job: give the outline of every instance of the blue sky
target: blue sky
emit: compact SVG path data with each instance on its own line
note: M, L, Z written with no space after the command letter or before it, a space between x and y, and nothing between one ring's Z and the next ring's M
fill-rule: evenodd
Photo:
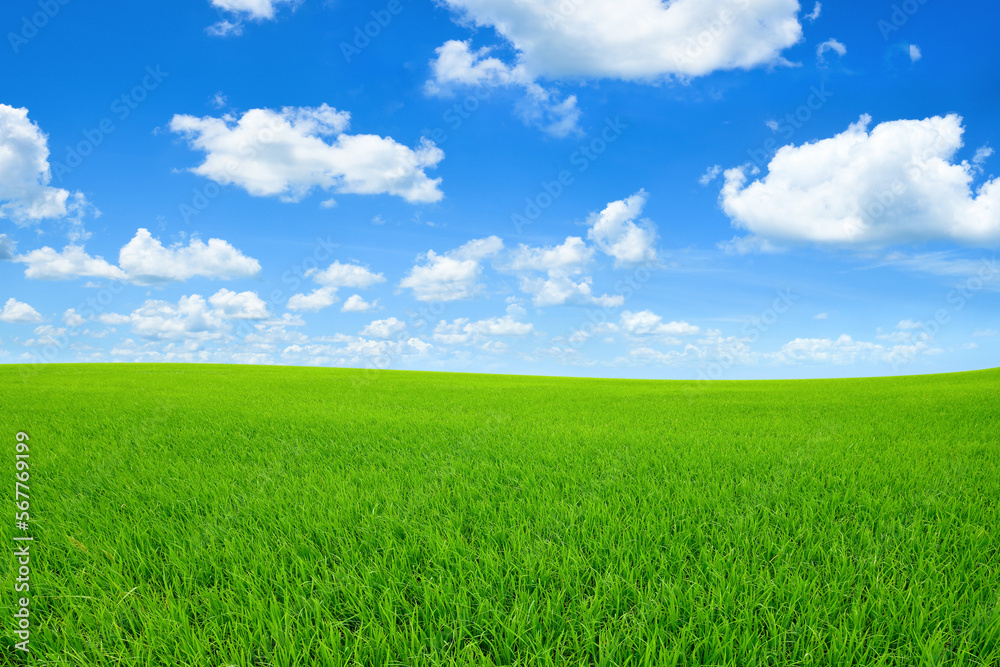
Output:
M1000 10L933 1L797 3L793 0L600 0L389 2L222 0L146 3L17 0L0 8L0 363L67 361L173 361L282 364L649 378L799 378L944 372L996 366L1000 291L1000 181L995 181L1000 48L990 34Z

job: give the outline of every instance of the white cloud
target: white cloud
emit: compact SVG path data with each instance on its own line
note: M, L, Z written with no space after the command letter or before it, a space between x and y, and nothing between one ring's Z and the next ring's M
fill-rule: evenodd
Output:
M923 341L910 344L903 344L887 347L880 344L863 341L857 341L845 334L835 339L813 339L799 338L783 345L780 351L770 356L778 362L790 363L815 362L843 365L859 363L890 363L896 365L910 362L921 354L934 353L929 345Z
M533 295L533 304L539 307L562 305L569 303L584 305L596 305L604 307L618 307L624 303L624 295L606 295L596 296L593 292L592 286L593 280L589 276L575 279L563 273L557 272L550 272L547 277L521 277L520 287L523 292Z
M364 267L356 264L346 264L335 260L330 266L323 270L312 270L306 273L306 276L311 277L316 283L327 287L338 288L343 287L366 288L376 283L386 282L382 273L375 273Z
M492 87L517 88L523 90L523 95L517 106L518 114L525 123L537 126L556 137L563 137L580 131L578 124L580 113L575 95L563 97L554 89L541 86L532 79L521 65L511 67L494 57L490 57L488 47L472 52L468 42L450 40L436 50L436 57L431 63L434 78L426 83L426 93L433 95L449 95L457 87Z
M179 243L166 248L145 229L140 228L133 239L120 250L118 263L128 275L129 280L141 284L148 284L171 281L183 281L196 276L218 279L251 278L259 275L261 267L257 260L246 256L223 239L210 239L207 244L198 239L193 239L186 245Z
M238 119L228 114L220 118L174 115L169 129L184 136L192 148L206 153L205 161L190 171L222 184L235 183L254 196L278 196L285 201L300 201L316 188L344 193L397 195L410 202L436 202L444 196L438 187L441 179L429 179L423 170L434 167L445 157L442 151L425 138L415 151L387 137L346 134L351 115L324 105L317 107L285 107L280 110L251 109Z
M377 308L378 304L378 299L370 303L365 301L360 295L355 294L347 298L340 312L365 312Z
M997 330L989 329L982 330L976 329L973 334L974 337L993 337L998 335Z
M484 287L477 282L482 270L481 265L482 260L501 252L504 243L499 237L491 236L471 241L460 247L447 253L439 254L431 250L419 259L424 263L415 265L400 283L400 287L412 290L414 298L421 301L451 301L471 298Z
M238 36L242 34L245 20L254 20L258 21L274 19L278 6L283 4L295 7L302 0L211 0L211 5L219 10L233 14L233 20L223 19L205 30L209 35L222 37L229 36Z
M993 156L994 150L988 146L983 146L978 148L973 158L972 163L980 173L983 171L983 165L989 157Z
M699 179L699 185L706 186L718 177L722 170L721 165L711 165Z
M523 244L511 253L509 269L515 271L563 271L571 273L577 273L592 260L595 251L586 245L580 237L567 237L563 244L552 247L531 247Z
M662 317L648 310L638 312L624 311L621 315L620 321L622 330L631 335L636 336L688 336L700 334L700 328L685 321L676 321L664 323Z
M40 280L66 280L81 277L90 277L120 280L126 279L126 274L119 268L109 263L100 256L92 257L81 246L67 245L60 253L47 246L16 257L14 261L26 264L25 277Z
M814 22L820 17L822 6L820 2L816 2L813 9L811 13L803 17L810 22Z
M38 323L43 321L42 316L32 307L28 304L17 300L14 298L9 298L2 309L0 309L0 322L11 323Z
M962 119L954 114L942 117L884 122L868 133L869 115L834 137L799 146L785 145L775 154L764 177L749 183L745 166L725 171L725 184L720 195L721 205L734 224L763 239L842 245L881 246L896 243L935 240L949 240L972 245L994 245L1000 241L1000 181L994 179L972 189L976 169L967 162L951 163L962 144Z
M207 300L201 295L182 296L176 304L160 300L148 300L128 316L108 313L98 317L99 321L111 325L129 323L133 332L140 337L151 340L178 340L201 341L222 339L232 327L230 321L234 319L265 319L268 315L265 303L253 292L236 293L223 288Z
M28 119L28 109L0 104L0 218L7 218L22 226L50 218L61 218L82 210L88 206L82 194L50 186L52 175L49 160L47 137L36 124Z
M336 294L337 289L329 287L316 288L310 294L296 294L290 297L286 307L292 311L319 311L332 305L338 301Z
M72 327L78 327L85 324L86 320L72 308L70 308L63 314L63 320L66 325Z
M386 319L376 320L367 325L360 333L361 336L367 336L382 339L392 338L406 330L406 323L394 317L391 317Z
M910 44L908 50L909 56L912 62L916 62L922 58L922 53L920 47L914 44Z
M523 292L533 295L533 304L540 307L560 305L568 303L613 307L621 305L625 299L619 295L595 295L592 290L592 277L579 275L591 261L595 251L579 237L568 237L561 245L549 247L531 247L523 244L513 251L504 270L520 273L520 287ZM546 276L533 275L539 271Z
M245 15L255 19L270 19L274 18L277 6L281 4L296 4L298 0L211 0L211 5L219 9Z
M841 58L846 54L847 50L844 44L835 39L831 38L818 45L816 51L816 58L818 63L822 65L826 63L825 54L830 51L837 53Z
M225 289L221 290L209 298L209 303L223 316L230 319L266 319L269 315L266 303L255 292L247 291L239 293Z
M814 315L813 319L818 320L825 320L829 318L829 317L828 313L822 312L815 315Z
M631 80L650 80L672 75L701 76L717 70L744 69L784 62L779 53L799 41L803 32L797 18L799 6L798 0L765 0L758 2L735 2L731 0L675 0L669 4L654 0L542 0L533 3L513 0L446 0L467 22L479 26L491 26L516 49L518 66L531 78L611 78ZM491 74L500 68L487 68Z
M502 317L497 317L473 322L466 318L460 318L449 323L444 320L439 322L434 331L434 340L445 345L462 345L483 344L484 339L498 337L523 337L534 333L534 326L530 323L518 322L513 315L509 314ZM495 345L486 351L497 351Z
M595 242L598 248L607 255L614 257L616 266L635 264L656 260L656 251L654 247L657 237L655 224L648 220L636 221L641 214L647 198L645 191L641 190L629 198L609 203L600 213L592 214L587 221L590 227L588 238Z
M343 263L335 261L324 270L314 269L307 271L305 275L321 286L308 294L296 294L291 297L287 305L289 310L298 311L317 311L330 306L338 301L337 290L342 287L367 288L374 284L384 282L385 278L383 274L373 272L365 267L355 264Z

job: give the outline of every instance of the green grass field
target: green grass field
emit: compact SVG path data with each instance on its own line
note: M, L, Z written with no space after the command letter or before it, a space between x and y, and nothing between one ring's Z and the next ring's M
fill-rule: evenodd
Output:
M0 366L0 432L7 441L5 544L13 544L15 433L30 433L32 652L38 665L732 665L1000 665L1000 371L862 380L693 383L194 365ZM13 639L6 623L0 662L14 663ZM5 602L13 608L15 567L4 574Z

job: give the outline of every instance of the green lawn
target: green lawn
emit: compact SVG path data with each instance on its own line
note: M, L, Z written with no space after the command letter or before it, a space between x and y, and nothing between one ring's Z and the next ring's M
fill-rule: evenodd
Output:
M4 541L12 545L15 433L30 433L32 650L38 665L733 665L1000 665L1000 371L886 379L693 383L199 365L0 365L0 433L7 440ZM13 637L5 624L0 661L14 662ZM14 567L4 574L5 605L14 608Z

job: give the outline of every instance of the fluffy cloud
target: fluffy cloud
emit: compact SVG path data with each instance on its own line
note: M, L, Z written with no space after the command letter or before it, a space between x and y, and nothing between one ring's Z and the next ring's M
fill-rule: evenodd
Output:
M258 261L245 255L222 239L210 239L207 244L197 239L191 240L187 245L179 244L166 248L145 229L140 228L134 237L119 253L119 267L111 264L99 256L90 256L82 246L68 245L60 251L45 247L14 257L14 261L26 264L25 277L42 280L64 280L86 277L128 281L143 285L185 280L197 276L218 279L248 278L257 276L261 269Z
M727 170L719 201L735 225L762 239L841 245L874 246L932 240L949 240L971 245L994 245L1000 242L1000 181L993 179L972 189L977 170L969 162L953 163L954 156L962 146L962 118L954 114L942 117L884 122L868 132L871 117L864 116L840 135L800 146L786 145L775 154L764 177L749 183L745 166Z
M290 297L286 307L290 310L298 312L305 311L310 311L315 312L326 308L332 305L338 301L335 288L325 287L314 289L310 294L296 294Z
M191 147L207 154L204 162L190 171L222 184L235 183L254 196L278 196L285 201L299 201L316 189L358 194L393 194L415 203L436 202L444 196L438 187L441 179L430 179L423 170L435 167L445 154L431 142L424 139L415 151L387 137L346 134L351 116L323 104L319 107L285 107L280 110L251 109L238 119L230 115L198 118L188 115L174 115L169 129L185 137Z
M360 295L354 294L347 299L341 309L341 312L364 312L378 308L378 300L371 302L366 302Z
M561 305L568 303L613 307L621 305L625 299L621 296L595 295L592 289L592 278L580 275L592 259L595 251L579 237L568 237L563 244L552 247L530 247L522 244L518 249L512 252L510 260L504 269L520 274L520 287L523 292L533 295L533 304L539 307ZM543 272L545 276L539 276L532 272Z
M648 310L639 312L623 311L620 321L622 329L627 333L634 336L688 336L700 334L700 328L684 321L663 323L662 317Z
M160 300L148 300L129 315L106 314L97 318L104 323L114 325L129 323L133 332L143 338L153 340L220 340L231 328L231 319L262 319L268 316L265 303L253 292L237 293L224 289L207 299L200 295L182 296L176 304Z
M449 323L442 319L434 329L434 340L446 345L460 345L481 344L484 339L498 337L522 337L534 333L534 328L532 324L517 321L509 312L506 316L476 321L471 321L467 318L460 318Z
M432 95L449 95L454 88L487 86L520 89L522 95L517 107L518 114L526 124L537 126L554 136L562 137L579 132L578 122L580 114L575 95L563 97L554 89L542 86L533 80L521 65L511 67L494 57L489 56L489 47L473 52L468 42L450 40L436 50L436 57L431 63L434 78L426 83L426 91Z
M797 0L761 0L753 2L738 0L675 0L669 4L654 0L546 0L525 3L514 0L446 0L465 20L478 26L491 26L515 48L519 65L531 78L611 78L631 80L650 80L672 75L701 76L717 70L743 69L783 62L780 53L800 40L803 31L797 19L799 4Z
M401 288L410 289L417 300L424 301L451 301L471 298L483 288L477 282L482 270L481 263L485 258L495 255L503 249L503 242L499 237L492 236L471 241L460 247L447 253L439 254L432 250L420 258L424 263L415 265L400 283Z
M313 279L321 287L314 290L309 294L296 294L290 298L287 306L289 310L298 311L316 311L329 307L338 301L337 290L342 287L361 288L367 288L374 284L384 282L385 278L383 274L375 273L364 267L356 264L347 264L335 261L324 270L314 269L307 271L305 275Z
M229 12L233 20L223 19L209 27L207 31L209 35L221 37L241 35L243 31L244 22L249 19L259 21L273 19L279 5L285 4L295 7L301 0L211 0L211 5L222 12Z
M645 191L641 190L629 198L609 203L600 213L592 214L588 220L589 227L588 238L595 242L598 248L607 255L614 257L616 266L636 264L656 260L656 251L654 247L657 237L655 225L647 220L636 221L641 214L647 198Z
M266 319L269 315L266 304L256 293L249 291L239 293L225 289L221 290L209 298L209 303L224 317L230 319Z
M87 204L82 195L49 185L52 175L48 160L49 154L46 137L37 124L28 119L28 109L0 104L0 218L7 218L19 225L25 225L49 218L61 218L83 209Z
M593 293L592 285L593 281L591 277L573 278L566 274L555 272L550 272L547 277L522 277L520 286L523 292L533 295L533 304L540 307L560 305L571 303L581 305L596 305L609 308L621 306L624 302L624 296L606 294L598 296Z
M910 58L911 62L916 62L922 58L922 53L920 47L914 44L910 44L908 48L908 54Z
M383 274L373 272L357 264L346 264L335 260L330 266L322 270L311 270L306 273L306 277L311 277L315 282L323 286L335 288L345 287L360 288L366 288L376 283L384 282L385 278Z
M28 304L17 300L14 298L9 298L2 309L0 309L0 322L11 323L38 323L44 320L42 316L32 307Z
M277 6L283 4L297 4L298 0L211 0L212 6L222 10L246 15L255 19L270 19L274 18Z
M523 244L511 253L509 268L514 271L562 271L572 273L577 273L592 260L595 251L586 245L580 237L567 237L563 244L552 247L531 247Z
M846 334L834 339L815 339L799 338L785 344L773 357L776 361L787 363L829 363L840 365L859 363L889 363L897 366L911 361L919 355L933 352L928 343L922 340L908 344L903 344L887 347L880 344L855 340Z
M360 336L367 336L382 339L388 339L396 336L406 330L406 323L394 317L391 317L386 319L373 321L360 332Z
M81 246L67 245L60 253L47 246L16 257L13 260L26 264L25 277L42 280L64 280L82 277L90 277L117 280L124 280L127 276L121 269L109 263L100 256L90 257Z
M133 282L144 284L172 281L183 281L196 276L219 279L249 278L259 275L261 267L257 260L246 256L226 241L219 239L210 239L207 244L198 239L191 239L187 245L180 243L166 247L147 230L140 227L134 237L119 253L119 264Z

